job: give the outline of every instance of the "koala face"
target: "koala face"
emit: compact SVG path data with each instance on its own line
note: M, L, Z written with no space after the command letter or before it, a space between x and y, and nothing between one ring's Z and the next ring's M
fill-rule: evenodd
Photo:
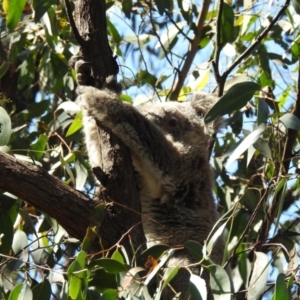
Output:
M188 131L192 130L192 125L186 116L182 113L177 105L154 105L141 109L140 111L145 117L163 131L167 135L171 135L174 141L178 141L182 140L183 135Z
M166 137L170 137L175 142L183 143L185 145L194 145L192 146L202 145L208 142L209 137L204 133L207 131L203 119L205 113L201 106L196 108L194 102L188 101L190 102L173 102L161 103L143 107L139 109L140 113L146 117L151 122L157 126L164 133Z

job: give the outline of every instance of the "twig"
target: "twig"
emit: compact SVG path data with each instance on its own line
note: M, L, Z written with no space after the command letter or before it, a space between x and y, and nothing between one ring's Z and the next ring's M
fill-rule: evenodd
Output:
M219 93L221 93L223 89L220 88L221 81L221 77L218 66L219 66L219 61L221 49L221 21L223 10L223 0L220 0L219 3L217 19L216 26L216 31L215 35L216 39L216 47L214 60L212 62L212 66L214 70L215 78L218 85L219 85L218 94L219 97L223 95Z
M153 8L151 6L150 9L150 22L152 26L153 30L153 31L155 35L158 39L158 41L163 51L166 58L170 65L173 69L176 69L173 65L172 61L170 60L168 56L168 52L164 47L164 46L161 41L160 37L156 31L156 29L153 22L153 17L152 12Z
M206 16L207 15L209 6L211 1L209 0L204 0L203 3L202 9L200 13L197 21L195 35L190 45L190 49L189 49L183 66L178 75L177 79L169 97L173 100L177 100L178 97L181 89L189 71L194 59L197 52L199 43L202 36L203 29Z
M171 14L169 11L165 10L165 14L169 17L170 22L175 26L179 33L183 35L185 39L186 38L190 43L192 43L192 39L187 36L183 31L182 29L178 27L177 23L172 19Z
M252 225L260 209L265 202L267 194L267 190L265 190L265 191L255 208L243 232L240 236L239 239L234 248L233 251L231 251L232 254L224 266L224 268L228 265L230 261L236 254L235 252L246 234L248 233L249 229Z
M280 10L274 18L261 34L259 34L255 41L235 60L221 76L220 75L218 68L218 55L216 52L215 60L213 63L214 73L215 71L216 80L218 84L218 94L220 97L223 93L224 85L226 80L228 76L233 70L233 69L237 67L241 61L249 55L260 43L267 35L284 12L290 4L291 0L287 0ZM220 45L217 40L217 51L220 46ZM224 0L220 0L220 5L221 7L221 2ZM219 11L218 18L219 19L220 12ZM216 33L217 37L219 33ZM218 27L217 25L217 29L218 31Z
M283 176L287 175L290 162L293 157L293 146L297 137L297 131L292 129L288 129L287 138L284 146L283 155L283 160L281 163L280 169L278 175L279 181ZM282 192L279 192L276 197L273 201L272 205L269 209L263 220L262 227L259 234L259 240L264 241L268 234L271 225L278 212L278 210L282 195ZM298 86L297 97L294 109L292 113L300 119L300 67L298 73ZM300 65L300 58L299 60L299 67Z

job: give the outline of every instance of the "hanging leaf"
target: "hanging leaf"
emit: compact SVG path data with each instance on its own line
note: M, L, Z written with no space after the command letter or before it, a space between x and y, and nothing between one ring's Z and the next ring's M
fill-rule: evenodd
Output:
M231 87L230 88L225 95L221 97L217 103L209 110L204 119L205 123L212 122L216 118L240 109L246 105L248 101L250 101L256 91L260 89L259 85L253 82L241 82L243 83L238 83Z
M260 135L264 132L265 128L265 124L262 124L258 127L245 138L233 152L230 156L226 164L225 168L228 168L232 163L234 161L238 159L242 153L243 153L252 145L258 140Z
M224 45L233 41L235 37L234 33L233 35L234 29L234 14L233 9L229 4L225 3L223 3L223 8L221 22L221 44Z
M123 0L122 3L122 9L124 13L127 18L130 18L130 16L132 8L132 0Z
M275 290L273 295L271 299L272 300L290 299L290 297L286 284L285 279L285 275L281 273L277 276L277 277L275 285Z
M156 0L155 2L158 9L159 14L162 15L164 14L165 10L172 11L173 7L173 1L171 0Z
M260 297L263 293L265 291L268 277L268 273L269 261L268 257L265 253L261 252L254 252L255 254L255 260L252 274L248 290L248 300L255 300L260 298Z
M10 139L11 133L11 120L9 116L4 108L0 107L0 146L4 146L7 145Z
M230 300L231 298L231 283L229 277L227 273L222 267L216 265L212 265L208 267L210 272L210 283L213 295L215 300Z
M297 130L300 130L300 121L298 117L291 113L287 113L278 119L285 125L286 128Z
M18 23L24 7L27 1L25 0L9 0L8 11L7 19L6 22L7 26L11 32L15 29Z
M196 300L206 300L207 298L207 288L205 280L198 276L193 274L191 274L190 279L190 284L189 286L191 295L191 299Z

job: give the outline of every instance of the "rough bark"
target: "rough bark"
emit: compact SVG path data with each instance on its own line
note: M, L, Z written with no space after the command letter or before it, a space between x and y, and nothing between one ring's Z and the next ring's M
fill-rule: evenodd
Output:
M5 153L0 152L0 188L11 193L35 206L38 209L46 213L57 220L68 232L72 236L81 239L85 236L85 231L89 224L89 218L97 202L92 201L84 194L71 188L58 179L48 174L46 170L38 166L21 161Z
M33 205L38 209L46 213L58 221L70 235L82 241L86 234L86 230L90 223L90 218L94 209L100 202L92 200L82 193L66 185L59 179L52 176L44 169L35 165L18 160L14 157L0 151L0 188L11 193ZM128 218L133 218L130 223L136 222L136 214L132 211L128 213L126 208L115 206L115 208L111 207L106 213L101 227L99 233L103 247L106 249L116 244L129 227L127 226L129 222ZM131 234L133 245L138 247L142 241L139 237L143 236L139 230L139 225L132 230ZM117 189L117 185L121 183L116 181L116 190L123 195L124 201L128 200L131 190ZM92 250L96 251L101 250L99 241L95 240ZM127 250L131 248L127 239L123 239L123 243ZM128 255L132 256L131 250Z
M101 232L108 226L111 232L109 245L111 245L132 226L136 227L132 236L132 241L135 248L145 244L145 239L141 223L140 208L137 189L130 154L127 148L114 136L105 129L99 128L99 137L101 146L102 158L102 164L97 170L93 170L95 175L103 185L105 187L100 189L99 199L105 202L113 199L116 204L110 208L114 213L115 218L102 223ZM101 88L107 76L118 74L118 66L110 48L108 41L106 23L106 4L104 0L79 0L74 2L74 13L72 14L68 0L65 1L71 27L77 40L81 47L79 55L81 60L87 62L90 67L90 73L84 75L90 76L92 80L87 80L87 84ZM128 250L130 249L129 240L125 238L124 245Z

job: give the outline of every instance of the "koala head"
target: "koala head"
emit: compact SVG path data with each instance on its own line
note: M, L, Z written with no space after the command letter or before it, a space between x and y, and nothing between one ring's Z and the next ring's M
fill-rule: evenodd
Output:
M214 97L205 93L195 93L193 96L191 101L179 102L172 101L164 103L159 103L152 105L143 107L139 109L141 113L163 131L166 135L171 136L174 142L181 142L190 144L194 141L199 140L199 137L202 137L202 142L207 142L217 128L216 124L204 124L204 118L205 114L216 101Z

